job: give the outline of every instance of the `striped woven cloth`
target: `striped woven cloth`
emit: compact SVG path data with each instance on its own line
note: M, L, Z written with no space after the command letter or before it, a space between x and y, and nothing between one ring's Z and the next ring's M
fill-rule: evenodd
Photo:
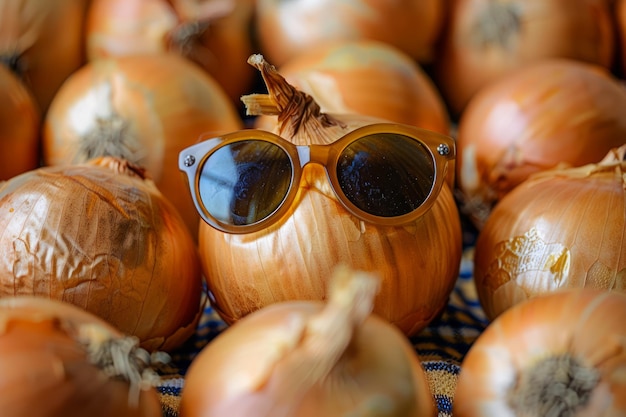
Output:
M431 389L439 411L439 417L452 417L452 407L457 379L464 356L473 342L487 325L487 321L478 302L472 278L472 248L464 250L460 273L446 309L440 317L411 340L426 372ZM201 320L195 335L180 349L172 355L174 364L179 370L179 374L164 376L158 388L165 417L176 417L181 393L184 383L184 373L197 353L226 327L211 307L207 307Z

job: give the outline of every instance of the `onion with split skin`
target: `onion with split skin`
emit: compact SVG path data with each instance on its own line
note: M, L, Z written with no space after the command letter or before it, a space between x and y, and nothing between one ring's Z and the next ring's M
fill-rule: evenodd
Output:
M3 254L0 260L0 296L33 295L67 302L78 306L107 321L126 334L138 337L144 349L169 351L179 346L192 335L202 313L202 279L200 263L196 245L175 208L159 191L143 169L118 158L107 157L94 159L83 164L41 168L16 176L0 185L0 250Z
M0 106L0 181L5 180L22 173L39 167L39 151L41 118L39 108L32 94L22 82L4 66L0 65Z
M125 335L105 321L76 306L56 300L28 296L0 298L0 387L2 391L0 398L0 408L3 417L81 417L85 416L100 417L161 417L161 409L157 392L154 387L160 379L154 368L169 362L169 357L160 353L151 354L139 347L137 339Z
M626 88L607 70L599 66L566 59L550 59L524 67L485 88L472 99L458 124L456 174L460 206L480 230L497 202L532 174L552 168L562 163L578 166L598 162L609 150L626 142L626 119L623 112L626 107Z
M425 373L411 344L399 330L371 312L379 281L376 275L352 270L344 266L335 269L330 284L328 301L288 301L268 306L244 318L223 332L200 352L187 372L181 398L180 417L220 416L241 417L285 417L366 415L370 416L435 417L437 412Z
M463 360L456 388L453 409L454 417L502 417L541 416L578 417L610 417L626 415L626 380L623 373L626 368L626 294L600 290L576 288L543 295L519 304L506 311L485 329L473 344Z
M611 151L600 163L574 168L559 168L533 175L500 201L477 238L474 255L474 278L481 304L488 318L493 319L516 304L539 295L571 287L584 287L626 293L626 145Z
M199 218L177 166L178 153L185 147L195 143L202 133L232 131L244 126L236 109L217 82L197 66L174 54L153 54L128 56L92 61L73 74L64 84L56 96L44 121L42 136L43 161L45 165L58 165L84 162L89 159L104 156L120 157L147 169L159 190L175 205L195 239L197 233Z
M91 0L85 32L87 55L89 60L149 53L176 53L197 64L217 80L235 105L240 106L239 96L248 91L254 80L254 71L244 62L252 52L252 38L250 34L255 0Z
M449 5L449 15L433 70L433 75L454 118L459 117L472 97L484 87L519 68L549 58L566 58L610 68L614 62L615 46L614 22L608 0L452 0Z
M218 231L202 221L199 231L199 250L213 305L227 323L233 323L250 313L275 302L290 300L324 300L328 277L336 264L345 263L355 269L377 272L382 278L381 291L375 302L374 312L395 324L407 334L415 334L435 318L445 307L459 272L462 247L462 240L459 214L450 188L444 183L432 206L423 216L408 224L400 226L382 226L362 221L349 213L335 197L323 168L315 163L304 167L298 195L284 217L266 229L247 234L230 234ZM312 97L294 88L261 55L253 55L249 61L262 73L270 95L254 94L243 98L251 114L276 114L274 132L296 144L329 144L356 128L381 121L370 116L356 115L335 115L323 113Z

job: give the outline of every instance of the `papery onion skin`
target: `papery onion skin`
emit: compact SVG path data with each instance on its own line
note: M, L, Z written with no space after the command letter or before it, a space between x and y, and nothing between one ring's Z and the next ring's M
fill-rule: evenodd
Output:
M445 307L459 272L462 247L460 218L451 190L445 182L431 209L413 222L402 226L386 227L364 222L350 214L335 197L323 168L315 163L304 167L298 194L290 209L281 220L264 230L240 235L223 233L202 222L199 229L199 248L204 273L213 297L213 305L226 322L231 323L260 308L279 301L324 299L327 278L336 264L345 263L355 269L376 272L382 277L381 289L374 306L374 312L395 324L406 334L411 335L426 327ZM274 129L276 133L298 145L332 143L355 128L381 121L365 115L315 115L315 110L292 106L293 113L279 115ZM279 98L287 100L285 90L292 88L282 78L269 89L281 90ZM320 121L329 119L335 122L322 126Z
M246 395L242 392L249 388L246 373L252 381L265 362L272 360L275 353L287 348L281 344L281 338L289 339L290 325L289 318L296 312L302 314L305 318L318 312L322 307L315 302L300 301L285 307L278 303L267 307L267 311L259 311L234 325L213 341L195 359L187 374L182 396L180 417L220 415L201 411L209 410L230 395L233 408L254 409L254 392ZM376 366L377 355L389 350L390 345L405 343L404 335L389 326L387 321L372 316L364 324L362 329L355 336L354 344L355 350L343 364L335 369L325 382L325 386L317 387L302 400L305 404L298 411L298 417L310 416L335 415L321 412L325 402L332 403L326 406L331 409L343 400L347 401L349 396L343 394L350 392L344 379L365 378L357 370ZM417 410L409 416L436 416L426 377L418 362L398 360L397 368L388 368L384 372L390 373L402 370L407 381L413 379ZM399 357L417 354L408 347L395 353ZM230 416L250 415L229 412ZM232 384L225 383L230 379Z
M491 320L518 302L546 293L570 287L582 287L608 290L626 293L626 179L626 163L623 159L625 146L616 151L613 159L610 153L602 163L571 169L557 169L532 176L500 201L478 236L474 254L474 278L482 308Z
M445 15L445 4L438 0L413 0L401 2L380 0L364 0L352 1L320 0L313 2L306 0L287 1L279 0L256 0L255 28L261 51L275 65L280 66L303 50L330 41L368 39L381 41L397 47L418 61L424 63L432 61L436 53L435 46L443 27Z
M163 196L149 179L132 174L124 161L104 157L81 165L45 167L22 174L3 183L0 187L0 250L3 254L0 263L0 296L33 295L65 301L79 306L111 323L126 334L137 336L145 349L169 351L183 343L193 332L201 314L202 277L196 245L175 208ZM122 167L116 170L116 162Z
M611 68L615 57L614 21L607 0L507 0L500 1L481 0L453 0L449 5L449 14L436 60L433 74L454 118L460 116L471 98L485 86L516 69L548 58L567 58Z
M92 0L88 16L85 36L86 40L87 56L89 60L147 53L176 53L198 64L216 79L234 103L240 106L239 96L249 90L254 79L254 71L244 62L252 52L252 38L250 34L254 0L171 1L163 0Z
M39 132L41 121L39 108L32 94L20 80L0 63L0 101L2 105L0 109L0 181L5 180L39 166Z
M126 159L147 169L160 191L174 204L195 238L197 234L199 218L177 165L178 153L184 148L197 142L202 133L238 130L244 125L237 111L217 82L195 65L174 54L129 56L92 61L73 74L65 83L55 98L44 122L42 142L44 165L55 165L83 162L91 158L109 155Z
M528 371L535 364L547 358L555 358L562 355L573 358L600 377L587 402L574 414L578 417L597 417L626 415L626 384L622 374L626 364L626 323L626 294L598 290L577 288L560 291L531 299L517 305L504 313L488 326L474 343L463 360L455 392L453 411L454 416L463 417L497 416L512 417L526 414L514 412L506 398L522 374ZM551 375L542 381L555 388L556 382L550 382L556 375ZM531 413L535 410L525 409L524 412Z
M597 162L603 158L609 150L626 142L626 123L623 112L626 107L626 89L618 80L602 67L570 60L554 59L527 66L503 78L484 89L473 98L459 121L457 139L456 177L464 208L480 229L495 204L530 175L564 163L576 166Z
M397 48L382 42L367 40L333 42L308 49L300 53L280 66L280 73L293 86L311 95L319 105L323 112L335 114L354 113L368 115L395 122L411 125L449 135L451 131L451 125L444 102L433 82L424 70L409 56ZM266 122L275 126L275 120Z
M305 178L300 185L301 194L283 220L266 230L244 235L225 234L201 223L199 235L199 249L205 275L214 299L213 305L225 321L232 323L258 309L275 302L296 299L323 299L325 295L325 278L336 263L345 262L356 268L378 272L382 277L382 287L373 311L394 323L408 335L415 334L428 325L444 308L458 274L461 255L461 232L457 209L451 192L445 183L433 207L422 218L404 227L383 227L364 223L348 213L331 193L323 170L316 166L308 166L303 173Z
M83 32L86 12L89 0L58 0L54 1L42 0L0 0L0 60L9 65L32 92L40 110L44 115L54 96L66 78L83 65L85 61Z
M81 328L89 326L99 329L102 334L109 333L115 338L123 337L122 333L106 322L73 305L54 300L26 296L0 299L0 386L1 390L0 407L3 417L19 417L27 415L31 417L80 417L84 416L157 417L162 416L157 391L153 388L139 390L139 398L131 399L131 391L129 382L109 378L90 360L85 346L76 337Z
M218 416L227 414L233 417L246 416L299 417L361 415L380 416L433 417L437 413L426 375L412 346L403 334L389 322L369 313L363 320L350 325L351 315L347 321L349 328L340 323L336 331L344 330L339 337L327 340L333 333L325 333L327 328L343 320L345 313L340 306L334 305L331 294L331 301L291 301L273 304L255 312L228 328L202 350L194 360L187 374L182 394L180 417ZM329 357L336 357L327 373L311 384L299 387ZM363 308L364 300L354 301L343 296L344 302ZM341 348L337 338L346 340L345 350Z

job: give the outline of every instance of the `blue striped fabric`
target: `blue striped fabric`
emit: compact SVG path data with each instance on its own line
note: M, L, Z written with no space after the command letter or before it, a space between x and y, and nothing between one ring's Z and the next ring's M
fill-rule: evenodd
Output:
M411 340L426 372L433 395L438 407L440 417L452 416L452 408L456 383L463 359L471 345L487 325L487 321L478 301L472 278L472 248L465 249L459 276L446 309L438 319ZM165 417L176 417L178 404L184 382L185 371L197 353L226 327L211 307L207 307L195 335L180 349L172 355L174 363L179 369L179 374L166 376L159 387Z

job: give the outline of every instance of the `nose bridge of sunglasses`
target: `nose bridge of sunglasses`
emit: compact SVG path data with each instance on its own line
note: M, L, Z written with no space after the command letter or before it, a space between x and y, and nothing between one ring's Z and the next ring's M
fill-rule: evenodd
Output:
M326 145L298 145L296 147L302 171L299 186L300 188L313 189L330 198L337 198L327 174L329 169L328 165L330 157L330 147Z
M311 162L317 163L321 165L326 166L328 162L330 154L330 147L323 145L298 145L296 147L300 163L301 168L304 168L304 166Z

